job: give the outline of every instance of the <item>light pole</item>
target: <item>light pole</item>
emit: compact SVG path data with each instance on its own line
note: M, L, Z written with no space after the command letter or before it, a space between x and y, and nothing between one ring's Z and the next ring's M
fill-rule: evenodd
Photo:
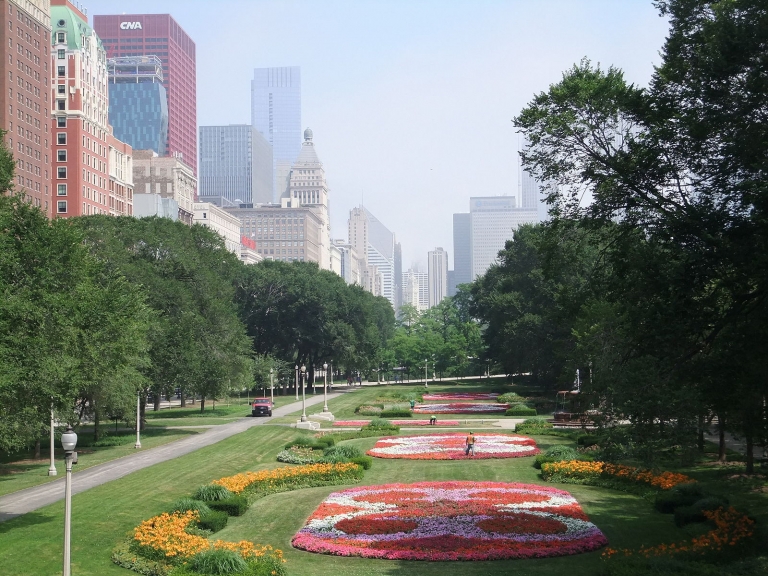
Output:
M273 375L274 371L273 368L270 368L270 386L271 400L271 404L274 405L274 401L273 388L274 390L273 381Z
M488 362L487 376L490 380L490 357L487 362Z
M140 390L137 394L136 422L136 441L134 447L136 449L141 449L140 434L140 398L141 394Z
M429 360L425 359L425 388L428 388L428 378L427 374L428 368L428 361Z
M324 403L323 412L328 412L327 399L328 376L328 363L323 363L324 373Z
M299 366L295 364L295 392L296 396L295 397L296 401L298 401L298 396L299 376Z
M77 434L73 431L71 426L68 426L66 431L62 436L62 446L65 453L66 474L65 483L65 516L64 539L63 568L63 576L70 576L71 572L71 561L70 557L71 549L71 476L73 461L76 462L77 458L76 452L74 452L77 442Z
M50 466L48 472L48 476L56 476L57 472L54 461L54 436L55 432L54 417L53 405L51 408L50 433Z
M301 422L306 422L307 418L305 410L305 392L304 381L306 373L306 366L302 364L301 369L301 375L300 380L302 384L302 409Z

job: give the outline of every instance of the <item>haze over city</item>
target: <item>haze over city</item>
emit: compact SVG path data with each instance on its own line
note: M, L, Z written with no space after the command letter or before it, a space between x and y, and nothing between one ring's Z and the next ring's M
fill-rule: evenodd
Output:
M629 82L647 85L669 24L647 0L573 0L551 1L290 2L138 0L127 6L104 0L83 3L89 15L125 13L170 13L197 45L197 125L249 124L251 120L251 83L254 67L300 66L301 70L302 129L309 126L330 187L329 198L333 238L346 238L349 209L362 203L396 235L403 248L403 269L416 260L426 269L426 252L442 245L453 260L452 213L469 212L469 196L518 195L518 137L510 120L537 94L560 79L563 72L584 57L623 69Z

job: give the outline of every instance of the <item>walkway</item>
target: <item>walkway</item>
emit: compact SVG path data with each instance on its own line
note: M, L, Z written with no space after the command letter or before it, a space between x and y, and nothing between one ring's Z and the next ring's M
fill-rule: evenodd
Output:
M215 426L200 434L154 448L139 451L132 455L94 466L80 472L72 472L72 493L77 494L110 481L120 478L138 470L185 455L204 447L214 444L257 425L268 423L274 418L287 415L301 409L301 402L295 402L273 410L273 418L243 418L232 423ZM58 480L19 491L0 497L0 523L62 500L64 496L64 476ZM323 395L306 398L306 406L323 403ZM335 398L345 392L328 393L328 399Z

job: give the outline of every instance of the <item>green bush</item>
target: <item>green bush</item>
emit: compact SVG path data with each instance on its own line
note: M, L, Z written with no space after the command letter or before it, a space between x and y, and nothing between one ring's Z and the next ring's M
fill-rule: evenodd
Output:
M375 404L368 404L359 406L355 409L355 413L363 415L375 416L381 414L384 409L384 405L380 403Z
M351 461L351 459L363 456L361 450L353 446L343 445L335 445L326 449L323 455L322 462L327 463L342 463Z
M525 399L514 392L508 392L503 394L502 394L496 398L497 402L507 404L511 403L520 402Z
M185 497L177 500L169 507L165 510L170 514L177 512L183 513L191 510L195 510L199 512L201 516L211 511L210 507L204 502L189 497Z
M313 447L293 445L289 449L280 451L277 455L276 459L280 462L295 464L309 464L317 462L322 457L319 446L315 449L311 448Z
M381 418L373 418L369 423L362 427L363 430L375 430L385 432L395 433L399 432L400 427L391 423L391 421Z
M700 500L704 497L703 491L700 485L695 483L681 484L667 491L661 492L657 495L654 504L655 508L660 512L665 513L674 513L675 509L682 506L690 506Z
M197 523L198 527L206 530L210 530L215 533L222 529L226 526L229 517L227 513L223 511L213 510L209 510L209 512L201 515Z
M317 445L332 446L336 443L335 442L334 438L330 435L324 435L317 437L315 440Z
M400 409L392 409L383 411L378 415L382 418L409 418L413 416L410 410Z
M597 435L591 434L582 434L577 437L577 443L579 446L588 447L593 446L599 444L600 439Z
M537 412L535 409L527 407L523 405L522 407L510 408L505 411L505 416L536 416Z
M296 446L316 450L323 450L328 447L333 445L335 441L333 437L329 435L324 435L319 437L315 437L306 435L302 435L286 444L284 448L288 450ZM294 462L297 463L309 463L307 462Z
M366 455L362 455L362 456L350 458L350 462L357 464L363 467L364 470L368 470L371 468L373 461L373 457Z
M165 576L169 573L170 569L167 565L160 561L152 560L146 558L138 554L130 549L130 542L126 541L116 546L113 550L111 558L113 563L119 566L146 576Z
M248 510L248 503L245 497L237 495L234 495L229 498L211 502L209 505L212 510L221 511L226 513L230 516L241 516Z
M193 571L201 574L214 575L241 573L249 568L248 564L241 555L233 551L222 549L213 549L201 552L193 556L190 560L190 567Z
M528 419L521 423L516 425L515 432L522 434L545 434L549 431L553 430L553 424L548 422L542 418L538 418L534 419Z
M685 526L686 524L703 522L707 521L704 511L713 511L719 508L728 508L729 502L727 498L715 496L709 496L700 499L690 506L680 506L674 509L674 518L675 524L679 527Z
M230 499L233 495L229 490L222 486L217 484L209 484L200 487L195 493L193 497L194 499L202 501L209 502Z
M540 469L542 463L577 460L582 459L582 454L578 453L573 447L562 445L556 445L549 448L546 452L538 454L535 458L534 467Z

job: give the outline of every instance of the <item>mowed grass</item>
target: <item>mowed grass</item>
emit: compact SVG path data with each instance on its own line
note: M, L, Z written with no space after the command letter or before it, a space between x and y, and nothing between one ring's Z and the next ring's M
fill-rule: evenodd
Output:
M297 431L277 426L260 426L191 454L138 472L73 497L72 551L73 575L130 575L128 571L111 564L111 548L143 520L158 513L174 500L217 478L249 469L256 470L281 466L274 459L283 444L297 435ZM296 576L327 575L431 575L546 574L593 574L600 563L599 552L552 559L456 563L434 563L372 560L318 555L292 549L289 541L324 498L339 487L323 487L272 495L257 501L243 517L230 519L230 525L216 537L232 540L247 539L281 548L285 552L289 574ZM614 547L633 547L680 540L682 532L675 528L670 517L655 513L649 503L637 497L614 491L572 485L563 487L578 499L591 519L605 532ZM0 525L0 575L52 575L61 573L63 503L59 503ZM517 459L462 461L376 460L364 479L363 484L453 480L541 483L531 457ZM375 437L348 441L365 451L374 445ZM554 438L537 438L543 450L559 440Z

